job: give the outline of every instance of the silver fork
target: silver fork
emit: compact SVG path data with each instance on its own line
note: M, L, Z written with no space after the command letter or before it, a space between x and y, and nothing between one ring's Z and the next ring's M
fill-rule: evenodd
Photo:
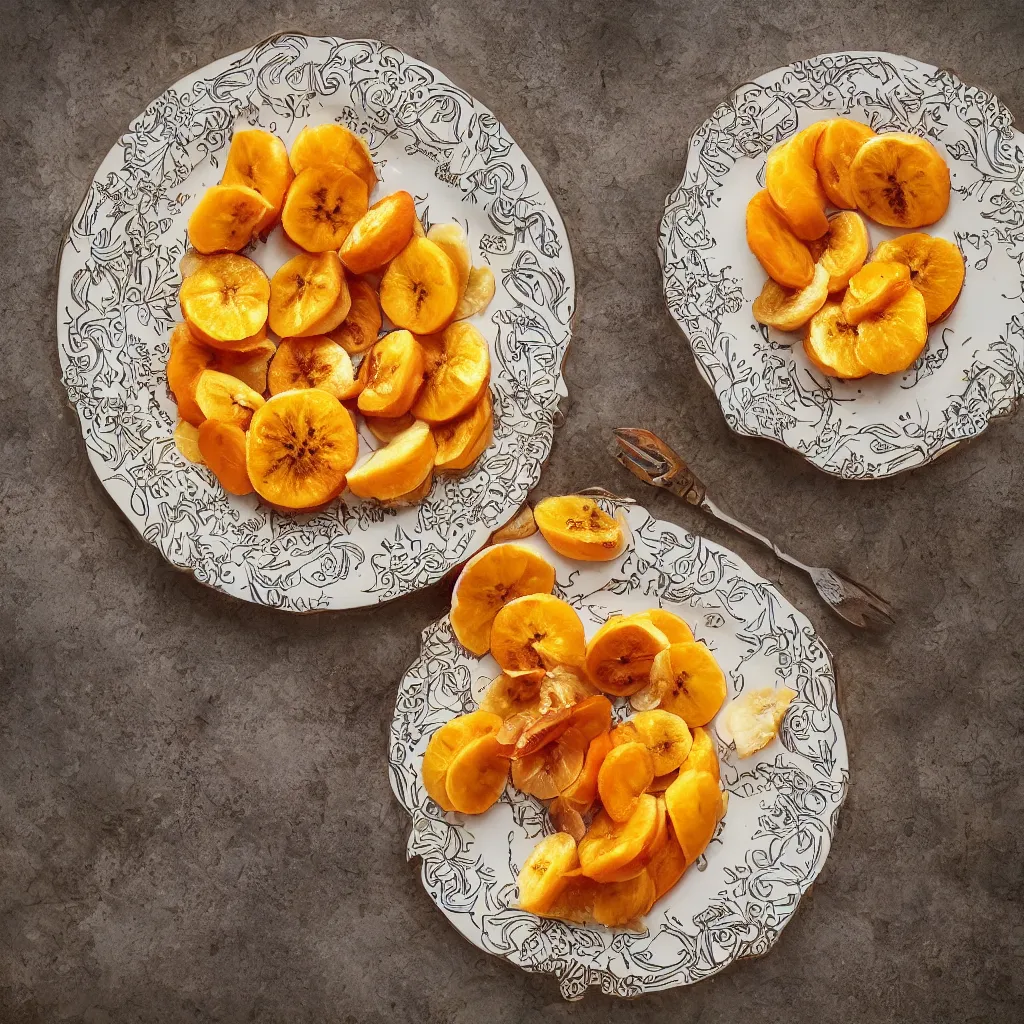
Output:
M895 622L890 604L871 590L833 569L808 566L782 550L765 536L727 514L708 497L706 487L672 448L650 431L638 428L616 428L614 432L619 448L615 458L643 482L668 490L727 525L767 547L782 561L803 571L809 576L822 600L840 617L852 625L863 629L881 631L890 628Z

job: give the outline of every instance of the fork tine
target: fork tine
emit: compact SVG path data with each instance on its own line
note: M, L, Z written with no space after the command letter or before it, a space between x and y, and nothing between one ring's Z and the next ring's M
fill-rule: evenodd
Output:
M663 457L640 444L637 436L640 432L633 428L615 428L614 433L620 449L620 462L623 456L650 476L658 476L665 472L669 467L667 462Z

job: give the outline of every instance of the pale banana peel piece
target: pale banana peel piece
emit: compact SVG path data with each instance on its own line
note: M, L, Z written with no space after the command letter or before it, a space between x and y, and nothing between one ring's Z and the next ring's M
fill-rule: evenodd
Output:
M766 687L745 692L731 702L725 710L724 723L733 740L738 756L744 758L751 756L763 748L776 737L790 703L796 695L795 691L786 687L776 689Z
M183 420L178 422L173 434L176 449L188 461L195 464L204 464L204 459L199 449L198 440L199 431L197 427Z
M495 281L493 273L488 267L474 267L470 269L467 285L454 313L452 319L456 321L465 319L484 311L494 296L495 290Z

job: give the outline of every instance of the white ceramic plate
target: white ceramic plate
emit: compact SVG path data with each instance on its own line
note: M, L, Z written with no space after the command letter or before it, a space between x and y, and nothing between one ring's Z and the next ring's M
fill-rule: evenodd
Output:
M730 428L741 434L774 440L798 452L820 469L845 478L880 478L919 466L982 432L994 417L1011 412L1024 393L1024 329L1020 263L1024 256L1024 137L1012 128L1012 117L994 96L930 65L885 53L841 53L822 56L781 68L740 87L691 137L684 179L667 200L660 238L665 294L671 312L689 340L699 372L715 392ZM947 215L925 231L957 242L968 267L962 295L950 318L932 327L926 351L906 373L845 382L825 377L806 359L799 335L786 335L755 323L750 307L766 276L745 243L744 217L748 199L763 186L766 156L771 147L811 123L837 115L865 122L878 131L910 131L932 140L950 167L953 193ZM872 245L901 233L868 222Z
M423 755L431 735L449 719L477 708L475 697L499 671L492 657L474 658L456 642L447 617L424 630L420 655L401 682L391 731L390 766L392 789L413 820L407 856L421 858L421 878L426 891L449 920L470 942L527 970L556 975L565 998L580 998L590 984L616 995L629 996L689 984L712 975L737 959L767 952L824 864L848 782L848 759L830 654L805 617L734 554L634 506L627 510L634 543L619 559L608 563L573 563L554 554L538 534L524 542L550 558L557 570L557 592L579 610L589 637L608 616L661 605L681 615L715 654L726 675L730 699L750 687L787 685L798 691L779 737L755 757L741 761L719 740L723 782L730 794L727 814L708 850L646 918L647 932L637 933L546 920L515 909L517 871L540 836L551 830L541 803L508 785L499 803L479 817L443 812L427 795L419 778ZM617 717L628 717L627 702L617 701Z
M178 82L145 109L105 158L73 222L63 251L58 292L58 344L64 384L77 410L92 466L128 519L173 565L191 571L202 582L239 598L293 611L348 608L376 604L431 584L472 553L518 509L539 476L551 447L554 417L565 389L561 374L576 299L573 265L564 225L538 173L492 113L434 69L381 42L283 35L213 63ZM259 126L291 143L303 126L335 120L367 135L381 179L375 197L403 188L413 194L424 223L456 220L466 227L475 264L490 265L498 284L492 304L474 320L491 345L495 441L467 476L437 479L429 497L417 506L396 511L349 495L318 514L280 515L251 496L240 498L226 494L207 469L187 464L172 444L177 410L166 385L169 329L180 317L177 301L188 214L205 188L219 181L233 129ZM294 251L277 230L270 243L247 252L272 272ZM367 449L377 444L364 426L361 435Z

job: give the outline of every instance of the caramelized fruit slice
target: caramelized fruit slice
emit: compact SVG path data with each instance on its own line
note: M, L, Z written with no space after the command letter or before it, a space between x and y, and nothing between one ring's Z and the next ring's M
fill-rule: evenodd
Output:
M267 379L269 364L276 351L276 346L270 339L264 338L255 348L243 351L215 351L215 361L212 367L234 376L260 394L267 390Z
M225 490L234 495L246 495L253 492L253 488L246 469L246 438L244 430L235 424L207 418L199 427L197 440L199 450L205 463L215 475Z
M410 491L391 499L387 499L382 502L388 507L398 507L417 504L426 498L432 489L433 481L433 470L431 469L420 483Z
M659 899L677 884L688 866L686 856L678 842L669 818L667 841L652 858L647 867L647 871L655 886L655 900Z
M619 882L633 878L645 871L649 863L667 842L669 833L666 806L663 798L659 796L657 800L657 824L651 838L637 856L619 869L607 873L603 880L607 882Z
M512 756L516 758L528 756L537 752L556 740L568 729L571 717L569 707L556 707L543 712L533 721L526 725L515 742Z
M651 909L656 898L656 889L653 881L645 870L629 880L599 885L595 894L592 912L595 921L611 928L628 926L636 922Z
M603 732L594 737L588 745L582 769L576 780L564 792L563 798L582 813L586 812L597 798L599 773L602 765L613 745L609 733Z
M789 705L796 695L795 691L786 687L778 688L766 687L745 692L731 702L725 713L725 725L733 740L739 757L746 758L761 750L774 739L782 723Z
M333 396L317 389L288 391L274 396L253 415L247 438L247 467L255 490L270 503L287 509L308 509L317 507L333 499L344 489L347 471L356 463L358 440L351 415Z
M269 366L268 385L271 396L285 391L303 388L318 388L340 400L352 397L357 388L350 357L340 346L326 337L296 338L283 339Z
M829 229L824 238L813 244L821 248L816 263L828 272L828 293L842 292L850 279L864 264L869 249L869 236L864 220L859 214L852 212L842 212L829 218Z
M934 237L925 233L910 233L881 243L874 253L873 260L894 262L906 265L910 275L910 282L924 297L928 324L938 322L950 311L957 300L964 282L965 266L963 257L956 245L943 238Z
M717 713L726 697L726 679L713 655L702 642L673 644L657 656L652 666L652 679L656 679L663 688L661 708L678 716L691 728L707 724Z
M371 206L367 212L355 223L340 249L340 257L347 270L354 274L364 274L382 267L401 252L413 235L413 225L416 216L413 198L407 191L399 191L383 198Z
M498 611L493 621L490 638L491 652L498 664L507 674L541 679L546 671L558 665L583 666L586 649L583 626L575 609L564 601L547 594L535 593L511 600Z
M850 175L852 194L859 208L878 223L893 227L912 228L932 224L943 216L948 206L950 195L950 176L948 167L942 157L930 142L911 134L894 132L876 136L863 143L851 164Z
M694 638L691 629L682 618L662 608L653 608L641 613L638 617L647 619L666 636L670 643L692 642Z
M605 692L620 696L630 695L648 683L656 654L670 647L668 639L649 619L615 616L603 625L587 644L586 667L589 676L596 686Z
M354 224L368 211L368 196L366 184L350 171L338 166L317 166L308 168L297 174L287 193L281 215L281 224L289 239L307 252L316 253L339 249L346 239Z
M173 436L176 449L185 459L194 464L203 464L203 457L198 445L198 428L185 420L181 420L176 425Z
M794 234L782 214L774 204L766 189L754 194L749 202L746 211L746 239L749 247L765 271L771 278L784 287L798 289L808 286L812 282L814 271L814 261L807 245Z
M208 368L214 367L216 361L214 351L196 340L186 324L182 323L175 326L169 341L169 357L166 370L169 387L177 403L179 417L197 427L205 418L195 399L195 390L200 374Z
M423 350L416 338L407 330L397 330L386 335L374 345L365 358L365 385L359 396L358 407L365 415L392 417L402 416L412 408L423 379ZM364 375L364 367L360 366L360 376Z
M376 438L384 443L388 443L414 423L415 419L411 414L407 413L401 416L392 418L383 417L363 416L367 426Z
M267 320L271 284L260 267L245 257L233 253L202 258L194 262L193 270L182 281L179 298L183 315L195 336L217 348L240 350L251 348L263 339L255 336L263 329Z
M558 665L548 670L540 683L541 701L541 712L557 707L573 708L582 701L596 694L597 690L582 678L582 668Z
M581 774L588 745L582 733L570 727L554 740L532 753L515 759L512 763L512 777L514 785L521 791L541 799L552 799L570 790Z
M863 320L858 326L856 354L860 362L873 372L882 374L902 372L911 366L920 355L927 342L928 328L924 298L916 288L911 287L905 294L880 312Z
M348 473L348 486L357 497L385 500L393 499L410 491L417 486L432 469L436 452L436 447L429 426L418 419L411 426L375 452Z
M511 543L487 547L468 561L459 576L452 595L451 624L457 639L470 653L484 655L490 649L491 629L495 616L508 602L530 594L550 594L555 582L555 570L544 558L527 547ZM542 674L534 677L539 685Z
M307 126L302 129L292 145L290 156L291 165L296 175L308 168L337 165L343 167L361 179L369 195L378 183L372 157L365 139L341 124L329 123L317 126Z
M810 320L803 344L804 350L811 362L826 375L846 379L865 377L870 371L857 359L856 348L858 329L845 319L841 304L837 301L830 301Z
M452 261L457 273L458 296L460 301L467 289L472 263L466 233L458 223L439 223L431 226L426 237L440 247Z
M851 277L847 291L842 300L843 318L850 324L855 326L868 317L879 313L906 293L910 286L909 268L899 262L872 261Z
M541 840L533 849L520 870L517 881L519 892L519 908L531 913L542 914L548 911L570 881L567 874L578 866L577 844L573 838L565 833L558 832Z
M720 779L720 766L715 742L710 732L701 726L693 729L691 749L686 759L680 767L680 771L694 770L705 771L712 775L717 783Z
M201 254L236 253L250 242L265 218L273 212L272 204L252 188L233 184L212 186L205 192L189 218L188 231L190 244Z
M721 794L717 783L711 775L702 771L689 770L681 773L674 783L666 791L664 797L675 836L686 857L687 863L693 863L704 851L714 834L719 818L722 802Z
M195 388L195 400L204 417L234 424L244 430L249 426L255 411L265 404L261 395L233 376L216 370L206 369L199 374Z
M380 299L382 310L395 325L423 335L431 334L441 329L452 316L459 299L457 270L449 257L439 246L425 238L413 237L398 256L392 260L381 282Z
M853 160L863 143L876 134L867 125L845 118L836 118L827 121L816 146L814 161L819 180L830 203L843 210L853 210L858 207L852 188L850 169Z
M433 428L437 451L434 467L440 471L457 471L469 468L489 445L493 437L493 407L489 393L485 391L482 397L475 406L462 416Z
M420 341L424 354L424 383L412 411L415 416L432 424L439 424L457 418L471 409L486 392L490 376L490 356L486 340L472 324L458 322L451 325L440 334L423 337Z
M287 190L294 177L285 145L279 138L263 130L253 129L233 132L222 178L223 185L243 185L256 191L270 204L270 208L255 228L255 234L267 234L279 218Z
M752 310L756 321L781 331L795 331L804 325L824 304L828 296L829 272L819 263L815 267L811 284L798 291L788 290L770 278L766 280L760 294L753 302Z
M578 848L580 866L584 874L597 881L602 881L637 857L653 839L658 829L658 801L653 795L645 794L639 798L636 810L627 822L617 822L602 810L595 818Z
M495 278L489 267L471 267L466 287L451 319L457 321L469 318L485 310L493 298L495 291Z
M347 280L350 297L350 308L343 322L336 328L328 333L332 340L339 344L351 355L361 354L369 349L377 340L382 324L382 318L376 290L367 282L359 278L352 278Z
M611 725L612 705L608 698L600 694L595 694L573 704L570 710L572 727L578 728L589 741L610 730Z
M424 786L429 796L446 811L454 810L446 791L446 778L449 767L458 752L475 740L486 735L496 734L501 725L501 719L485 711L477 711L451 719L430 737L424 756L421 771Z
M319 335L337 328L347 315L351 302L343 268L336 253L326 252L317 254L302 253L289 260L274 274L270 284L269 327L282 338Z
M587 561L601 561L615 559L622 551L626 542L625 531L620 523L601 509L592 497L570 495L543 499L535 508L534 513L538 528L552 549L566 557Z
M605 812L616 822L625 822L631 817L655 775L652 756L642 743L626 743L612 748L605 758L600 770L598 780L598 790Z
M494 532L489 540L493 544L525 539L538 531L532 509L526 502L513 517L505 525Z
M827 122L818 122L804 129L788 140L774 147L768 156L765 175L767 191L798 239L808 240L820 238L829 229L825 209L826 198L819 181L814 161L816 147Z
M455 810L467 814L479 814L485 812L499 799L507 781L509 772L509 760L504 754L494 734L488 734L472 741L456 753L449 766L445 781L446 791L450 802Z
M480 702L480 709L496 714L504 721L518 714L527 713L539 715L538 705L540 685L538 681L510 677L502 673L492 681L482 696Z
M663 710L651 710L636 714L631 720L639 733L640 740L651 755L655 775L664 775L680 767L688 757L692 744L692 736L686 723L679 716Z

